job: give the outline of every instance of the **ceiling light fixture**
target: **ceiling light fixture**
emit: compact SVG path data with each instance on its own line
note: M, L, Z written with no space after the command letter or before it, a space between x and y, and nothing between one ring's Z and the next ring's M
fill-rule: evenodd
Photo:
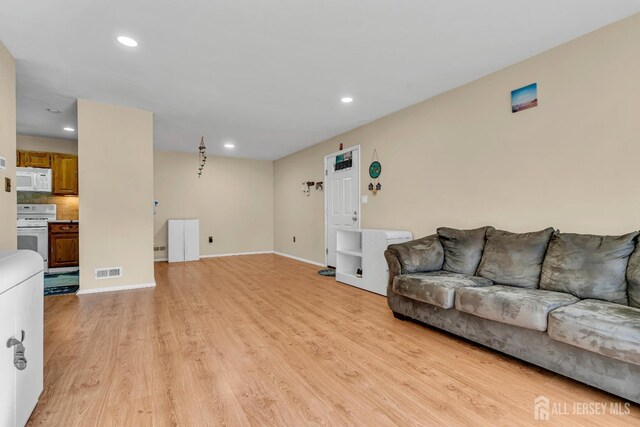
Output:
M127 36L118 36L117 39L120 43L128 47L134 47L138 46L138 42L132 38L131 38Z
M74 128L70 127L64 127L63 129L68 132L74 132L75 130Z
M232 149L235 148L235 144L231 143L226 143L225 142L224 147L228 149Z
M351 103L353 102L353 98L348 96L346 97L341 98L341 102L344 103Z

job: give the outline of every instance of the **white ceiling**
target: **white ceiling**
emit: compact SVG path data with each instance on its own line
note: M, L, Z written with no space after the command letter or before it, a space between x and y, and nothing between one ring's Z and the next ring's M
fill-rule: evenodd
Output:
M75 126L75 98L82 98L145 109L155 113L155 148L195 152L201 135L205 135L209 153L264 159L276 159L473 80L639 11L639 0L447 0L138 0L0 0L0 38L18 60L18 133L69 138L62 126ZM125 48L114 40L121 33L138 39L139 48ZM225 150L221 145L230 140L238 145L234 151ZM355 101L348 105L339 102L342 96L353 95ZM46 112L47 107L63 110L59 115Z

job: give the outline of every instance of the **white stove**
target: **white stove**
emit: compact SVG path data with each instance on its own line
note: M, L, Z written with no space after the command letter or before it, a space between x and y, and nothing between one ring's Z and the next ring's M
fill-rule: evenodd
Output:
M56 204L19 204L17 207L17 219L18 249L23 249L32 250L39 253L44 260L44 271L48 273L48 255L49 251L48 244L48 222L56 219Z

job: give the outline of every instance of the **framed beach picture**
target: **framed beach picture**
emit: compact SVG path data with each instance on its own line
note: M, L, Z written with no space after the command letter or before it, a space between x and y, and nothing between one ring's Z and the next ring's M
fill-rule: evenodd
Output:
M538 104L538 96L537 83L533 83L533 84L514 90L511 93L512 113L516 113L530 108L536 107Z

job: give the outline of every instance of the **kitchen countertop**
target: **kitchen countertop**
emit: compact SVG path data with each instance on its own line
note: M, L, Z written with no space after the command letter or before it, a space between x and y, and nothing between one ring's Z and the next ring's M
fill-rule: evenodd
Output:
M51 220L47 222L54 223L67 223L71 224L72 223L79 223L79 220Z

